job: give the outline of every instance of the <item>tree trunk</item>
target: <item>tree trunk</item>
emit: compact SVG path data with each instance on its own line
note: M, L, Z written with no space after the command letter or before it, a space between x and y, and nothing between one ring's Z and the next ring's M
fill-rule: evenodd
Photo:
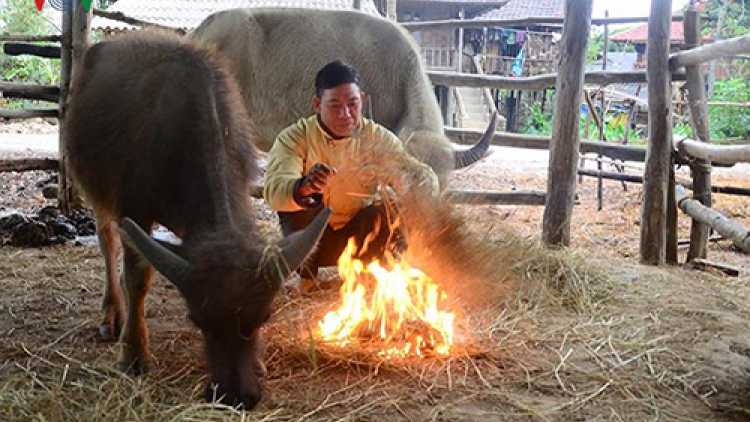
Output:
M648 25L647 74L649 99L649 140L644 178L643 201L641 208L640 261L645 264L660 265L665 264L666 246L666 231L667 205L669 182L669 171L671 164L672 124L670 86L671 82L668 64L671 12L671 0L652 0Z
M557 105L553 120L553 132L548 173L547 203L544 214L542 239L545 244L554 247L570 245L570 227L576 187L576 174L580 144L579 122L581 98L584 86L585 58L589 40L592 6L592 0L566 0L560 64L556 86L557 94L556 99Z

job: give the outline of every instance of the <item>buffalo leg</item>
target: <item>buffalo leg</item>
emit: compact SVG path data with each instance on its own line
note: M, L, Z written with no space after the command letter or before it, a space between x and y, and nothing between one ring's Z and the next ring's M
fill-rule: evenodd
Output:
M121 288L119 282L120 278L118 273L117 262L122 247L115 220L98 209L96 213L97 233L100 248L105 261L105 285L102 303L103 318L100 328L100 334L104 340L117 340L124 320L124 302Z
M124 289L127 305L127 315L120 339L121 345L120 357L117 367L120 371L135 374L143 374L150 370L149 336L145 318L145 298L151 286L154 275L154 268L141 258L137 252L125 244L123 261L124 277Z

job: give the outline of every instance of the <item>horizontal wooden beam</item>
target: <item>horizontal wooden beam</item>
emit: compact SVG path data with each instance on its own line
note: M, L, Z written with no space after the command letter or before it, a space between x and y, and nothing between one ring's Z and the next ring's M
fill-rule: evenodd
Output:
M676 142L676 147L679 154L686 156L694 157L718 163L729 164L743 163L750 162L750 145L722 145L710 144L690 139L684 139Z
M6 98L19 98L40 100L52 102L57 102L59 99L59 94L60 90L59 86L49 85L44 85L25 83L0 82L0 94Z
M0 118L9 119L25 119L39 117L59 117L59 109L32 109L16 110L0 109Z
M516 26L562 26L564 18L540 17L530 17L522 19L472 19L468 20L458 19L427 21L422 21L402 22L401 25L407 30L412 32L416 31L442 29L469 28L511 27ZM648 17L619 17L615 18L598 18L590 20L593 25L618 24L622 24L648 22ZM673 21L681 21L683 18L680 14L672 17Z
M4 159L0 160L0 172L6 172L13 171L18 172L44 170L59 170L59 163L58 159L44 158L42 159Z
M596 153L614 159L638 162L645 162L646 150L635 146L628 146L592 140L581 140L580 153ZM549 150L551 137L526 135L504 132L496 132L491 141L492 145L508 147L543 150ZM460 144L474 144L482 137L483 131L475 129L461 129L450 127L444 127L445 134L453 141Z
M464 190L457 190L449 189L442 194L454 204L481 205L529 205L544 206L546 202L546 193L539 191L512 191L508 192L488 191Z
M695 65L720 58L731 57L743 54L750 53L750 34L746 35L719 41L676 53L670 55L669 64L671 69L675 69L686 66Z
M60 59L61 55L61 47L56 45L40 45L28 43L14 42L6 42L3 46L3 52L8 55L14 56L23 55L30 55L39 57Z
M583 176L600 178L637 183L643 183L643 177L639 175L601 171L589 169L584 169L578 168L578 174ZM750 196L750 189L737 187L718 185L711 185L711 192L726 194L744 196ZM687 188L692 190L693 187L692 182L687 181L683 182L679 182Z
M557 74L553 73L527 77L509 77L490 75L467 74L454 72L434 71L428 71L427 74L433 85L480 87L517 90L538 90L546 88L555 87L557 80ZM585 73L585 84L604 86L619 83L646 83L646 71L594 71ZM687 79L684 72L672 72L672 81L683 81Z
M0 36L0 42L60 42L62 37L57 35L51 36L22 35L14 35L4 34Z

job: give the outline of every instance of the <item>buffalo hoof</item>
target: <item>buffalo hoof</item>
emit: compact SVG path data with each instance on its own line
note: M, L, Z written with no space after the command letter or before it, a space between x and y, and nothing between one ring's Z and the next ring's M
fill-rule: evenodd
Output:
M142 375L151 372L151 365L150 361L143 359L136 359L129 362L125 362L121 361L117 363L116 367L118 371L131 375Z

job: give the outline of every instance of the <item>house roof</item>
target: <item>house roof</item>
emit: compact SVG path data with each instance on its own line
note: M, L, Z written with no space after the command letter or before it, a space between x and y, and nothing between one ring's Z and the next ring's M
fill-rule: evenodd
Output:
M120 0L106 11L113 12L120 12L128 16L147 22L169 27L187 30L195 28L207 17L214 12L236 8L299 8L332 9L344 10L353 8L353 0L157 0ZM113 30L132 29L136 27L120 22L96 16L92 20L92 29ZM380 16L372 0L362 0L363 12Z
M510 0L506 5L501 8L492 10L477 17L476 19L493 19L491 20L505 19L509 20L514 19L522 19L535 17L554 18L564 18L564 14L565 0Z
M648 24L646 23L635 27L625 32L616 35L610 38L611 41L620 42L627 42L635 44L643 44L647 43L648 37ZM672 22L670 30L670 44L684 44L684 28L682 22ZM710 40L710 36L703 36L702 40Z

